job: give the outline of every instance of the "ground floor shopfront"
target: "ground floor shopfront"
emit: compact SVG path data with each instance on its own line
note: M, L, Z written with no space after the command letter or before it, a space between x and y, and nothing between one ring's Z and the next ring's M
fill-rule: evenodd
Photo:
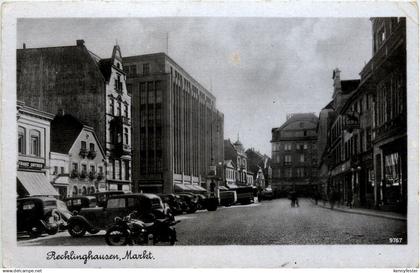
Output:
M374 144L375 174L376 178L375 185L375 197L377 207L385 210L392 210L402 212L406 212L407 208L407 138L405 136L391 138Z

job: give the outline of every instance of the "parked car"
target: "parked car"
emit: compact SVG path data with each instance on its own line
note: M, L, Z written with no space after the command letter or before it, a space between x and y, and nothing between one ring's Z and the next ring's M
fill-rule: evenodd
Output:
M177 195L187 204L187 213L195 213L198 208L198 197L190 193L181 193Z
M121 190L115 190L117 191L112 191L98 192L89 194L89 196L93 196L96 197L97 206L101 207L105 205L109 197L125 194L127 192L125 192Z
M74 211L78 212L83 208L92 208L97 206L97 204L96 197L92 196L76 196L72 197L69 197L64 199L64 201L70 211L74 212Z
M101 230L105 230L113 224L115 217L123 217L135 211L139 218L140 219L146 217L154 217L158 219L163 219L169 217L165 212L164 206L160 197L154 194L123 194L109 197L104 207L86 208L82 208L79 213L70 218L68 226L68 231L72 237L82 237L86 232L93 233L93 234Z
M56 199L57 207L60 217L59 222L59 226L60 230L63 230L67 228L68 222L69 220L72 216L73 215L68 208L65 202L61 200Z
M237 196L235 191L220 191L219 194L219 204L222 206L230 206L235 204L237 200Z
M240 186L242 187L235 188L235 189L237 196L237 202L241 204L249 204L254 202L254 197L253 188L250 186Z
M258 197L258 201L267 200L272 200L274 195L272 190L269 188L267 188L259 192Z
M171 211L174 215L182 214L183 212L183 210L180 197L178 197L174 194L159 194L159 195L163 202L168 204Z
M65 211L60 212L57 203L58 200L52 197L29 197L27 198L21 198L17 199L17 232L28 232L31 237L37 237L44 233L52 235L57 233L63 220L62 213L68 217L69 216Z

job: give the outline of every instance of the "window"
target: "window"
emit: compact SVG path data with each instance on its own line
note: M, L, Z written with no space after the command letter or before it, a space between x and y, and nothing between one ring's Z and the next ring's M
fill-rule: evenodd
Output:
M72 163L72 169L73 171L77 171L78 169L78 164L76 163Z
M129 74L132 75L136 75L137 73L137 69L136 65L133 65L129 66Z
M103 174L103 167L101 166L98 167L98 172L101 174Z
M32 130L30 135L31 143L31 154L36 156L40 156L40 132L36 130Z
M308 145L306 144L304 144L303 149L306 150L308 149Z
M128 107L125 103L124 108L124 116L128 118Z
M160 87L161 83L160 85L160 81L156 81L155 83L156 95L156 103L161 103L162 101L162 91Z
M305 172L303 168L299 168L295 169L297 170L297 176L300 177L304 177L305 176Z
M129 137L128 128L124 128L124 140L125 144L129 145L127 144L129 144Z
M120 162L119 160L115 160L114 163L114 169L115 179L116 179L120 180L121 178L120 174L121 174L120 166Z
M300 157L300 161L301 163L305 162L305 158L304 154L301 154Z
M118 101L117 106L117 116L121 116L121 101Z
M87 165L86 164L82 164L82 171L85 172L87 171Z
M286 168L285 171L285 177L289 177L288 178L292 177L292 169L290 168Z
M125 208L125 198L117 198L113 199L109 199L107 203L107 208Z
M149 75L150 73L150 64L146 63L144 64L143 65L143 75Z
M89 147L90 145L90 151L94 151L95 149L95 144L94 143L90 143Z
M284 150L286 151L290 151L292 148L292 144L290 143L286 143L284 146Z
M60 167L60 173L63 174L64 174L64 167Z
M86 150L87 145L85 141L81 141L81 148L82 150Z
M285 155L284 158L284 165L291 165L292 161L291 163L291 155Z
M90 172L95 173L95 166L90 166Z
M58 173L58 166L54 166L54 173L52 174L57 175Z
M145 104L147 103L147 99L146 95L147 97L146 88L146 83L140 83L140 104Z
M25 148L26 132L25 128L19 126L18 129L18 152L21 154L25 154L26 146Z
M110 98L110 114L113 115L114 115L114 99L112 98Z

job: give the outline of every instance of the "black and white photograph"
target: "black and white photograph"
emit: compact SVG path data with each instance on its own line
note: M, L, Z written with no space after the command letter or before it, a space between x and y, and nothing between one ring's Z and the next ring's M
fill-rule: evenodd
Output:
M87 16L88 4L69 7L69 14L53 5L48 11L34 5L20 15L16 8L10 19L12 32L9 46L5 44L12 66L3 68L3 80L11 74L9 88L3 87L6 114L2 127L2 159L12 168L2 175L3 223L6 214L12 216L3 230L2 244L13 246L13 252L2 255L3 263L13 267L97 267L160 267L165 265L171 267L333 267L343 265L354 267L418 267L418 18L391 5L384 5L384 12L363 12L331 16L316 8L313 13L292 9L288 14L264 13L242 5L246 12L233 15L215 12L211 13L181 11L168 5L168 12L159 12L151 5L115 8L95 6ZM315 253L326 253L335 252L329 265L325 258L315 261ZM33 253L33 260L18 261L14 253ZM28 10L42 10L46 15L28 14ZM344 261L336 255L347 257L349 253L356 258Z

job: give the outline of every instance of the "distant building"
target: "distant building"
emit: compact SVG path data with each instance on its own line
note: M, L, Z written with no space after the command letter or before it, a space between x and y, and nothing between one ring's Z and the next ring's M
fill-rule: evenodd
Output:
M100 144L92 127L85 125L74 117L68 114L60 114L55 117L51 124L51 148L50 171L50 179L53 186L59 191L61 198L78 195L84 195L100 191L111 190L116 190L118 186L111 181L105 182L105 154Z
M17 174L17 193L18 197L33 196L58 196L59 194L49 182L49 173L50 161L49 157L50 151L50 123L54 116L53 115L27 106L21 102L17 102L18 151Z
M224 140L225 160L230 160L231 164L235 169L236 174L235 175L236 180L234 185L230 186L233 188L237 186L244 186L248 185L249 180L247 178L247 173L248 169L247 158L243 145L238 139L236 142L232 143L230 139ZM227 184L228 188L231 184Z
M125 77L122 67L121 51L118 45L114 46L111 59L101 59L86 48L83 40L77 40L77 45L69 46L38 48L26 48L17 50L17 99L23 101L30 107L56 114L62 111L71 114L84 123L93 128L101 145L105 150L107 174L106 180L117 185L117 189L129 191L131 187L131 99L126 90Z
M210 189L210 184L223 179L223 130L224 116L216 107L216 98L181 67L167 55L163 53L126 57L124 59L124 69L127 74L127 87L133 98L132 108L133 112L133 143L133 178L135 190L147 192L158 192L170 193L177 191L203 191Z
M248 168L253 174L254 186L261 188L267 188L271 183L271 158L266 155L264 155L257 151L252 148L246 150L247 159L248 163Z
M310 195L316 186L317 180L317 150L316 143L317 139L316 130L318 122L318 118L312 113L298 113L289 115L288 114L286 122L281 127L272 129L272 165L273 175L272 188L278 194L284 193L291 190L295 190L304 195Z

